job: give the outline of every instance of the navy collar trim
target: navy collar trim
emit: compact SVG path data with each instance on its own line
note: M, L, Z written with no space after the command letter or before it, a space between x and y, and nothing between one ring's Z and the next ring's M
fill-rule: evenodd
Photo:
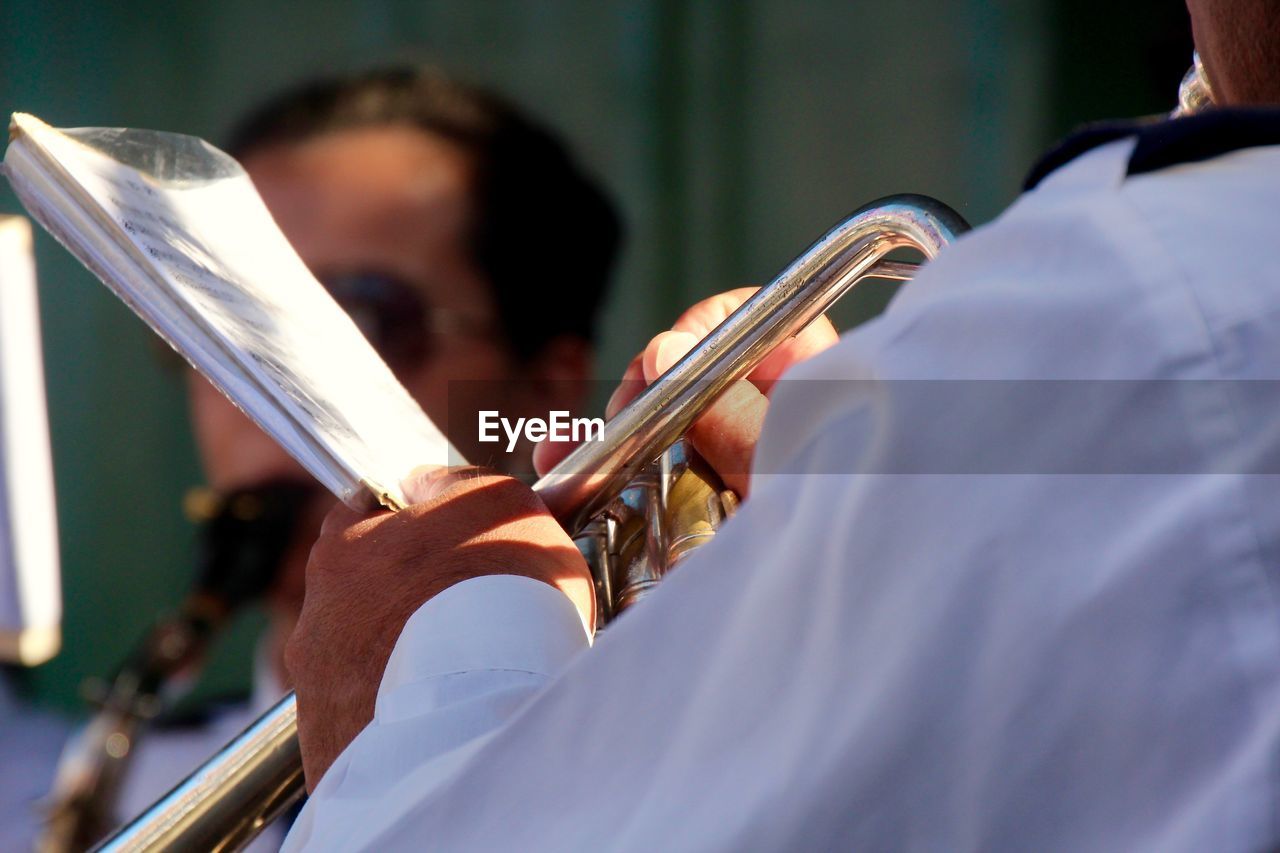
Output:
M1024 191L1033 189L1050 174L1092 149L1122 138L1136 137L1137 141L1128 163L1127 176L1153 172L1177 164L1207 160L1239 149L1280 144L1280 108L1215 108L1196 115L1175 119L1160 118L1089 124L1073 133L1043 156L1032 169L1024 184Z

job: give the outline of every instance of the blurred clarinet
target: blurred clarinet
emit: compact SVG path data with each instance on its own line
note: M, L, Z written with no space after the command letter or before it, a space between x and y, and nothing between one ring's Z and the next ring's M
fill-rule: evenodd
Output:
M246 604L260 598L273 583L302 511L317 492L316 486L295 481L276 481L222 495L201 489L189 493L185 503L188 516L200 525L197 549L197 571L192 590L175 612L152 626L110 680L92 679L85 687L86 698L97 708L92 719L67 749L58 768L38 849L43 853L79 853L98 841L120 822L115 810L129 763L150 720L160 713L177 682L193 682L218 631Z

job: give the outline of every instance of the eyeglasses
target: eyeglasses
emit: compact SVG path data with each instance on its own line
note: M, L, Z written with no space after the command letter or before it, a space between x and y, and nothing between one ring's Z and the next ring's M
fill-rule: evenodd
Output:
M429 305L420 294L420 289L394 275L379 272L365 271L319 276L320 281L387 363L394 368L411 365L431 356L439 340L444 337L492 337L495 331L491 322L452 310Z

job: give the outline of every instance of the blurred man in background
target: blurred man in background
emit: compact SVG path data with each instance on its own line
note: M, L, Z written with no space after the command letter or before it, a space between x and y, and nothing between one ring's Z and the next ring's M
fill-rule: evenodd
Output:
M281 228L308 266L352 317L409 391L466 457L512 472L529 471L529 445L497 455L492 444L477 444L476 411L489 408L518 418L561 410L580 412L592 373L595 321L621 241L620 223L610 203L555 136L499 98L429 71L393 69L305 85L265 104L239 124L227 150L242 162ZM283 695L288 685L280 655L301 607L307 553L333 498L314 490L293 491L297 513L287 526L267 598L269 628L259 647L252 700L146 734L132 760L120 802L120 818L133 817ZM208 383L194 372L189 377L190 406L203 468L215 493L255 496L255 489L308 482L305 471ZM237 543L213 542L211 548L234 552Z

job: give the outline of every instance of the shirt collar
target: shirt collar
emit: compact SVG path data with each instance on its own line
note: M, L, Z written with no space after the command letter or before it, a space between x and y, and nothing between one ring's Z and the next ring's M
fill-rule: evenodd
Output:
M1086 125L1070 135L1044 155L1030 171L1023 190L1032 190L1050 174L1092 149L1121 138L1136 137L1136 143L1128 161L1127 176L1156 171L1177 164L1207 160L1243 148L1280 144L1280 108L1214 108L1198 114L1175 119L1156 117L1135 120L1095 123Z

